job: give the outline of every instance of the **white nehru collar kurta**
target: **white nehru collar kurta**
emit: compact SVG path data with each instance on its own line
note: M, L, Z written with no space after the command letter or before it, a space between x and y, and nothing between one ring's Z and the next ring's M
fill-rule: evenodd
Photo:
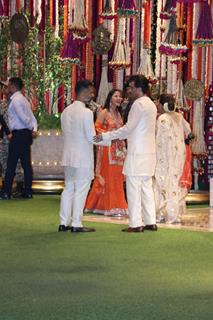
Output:
M92 111L87 108L83 102L76 100L64 110L61 116L61 125L63 134L64 142L62 158L62 166L68 167L72 167L76 178L82 179L93 178L94 166L93 143L93 137L95 134L93 119L93 115Z
M127 139L128 144L127 153L126 159L124 164L123 173L128 176L153 176L155 171L156 161L156 147L155 136L156 124L157 110L155 105L149 97L144 96L135 100L131 108L126 125L117 130L111 132L103 133L103 141L118 139Z
M93 117L93 112L85 106L83 102L76 100L64 110L61 116L61 124L63 135L64 141L62 159L62 166L72 168L72 179L78 180L87 179L93 179L94 175L94 165L93 138L96 134L95 131ZM110 145L110 143L105 143L103 142L98 145Z

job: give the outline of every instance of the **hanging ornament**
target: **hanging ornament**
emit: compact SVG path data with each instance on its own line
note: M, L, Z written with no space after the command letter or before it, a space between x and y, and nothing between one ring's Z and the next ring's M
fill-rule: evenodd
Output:
M22 44L27 41L29 32L29 25L28 20L25 15L20 13L17 13L13 15L10 21L10 31L11 37L13 41L19 44Z
M70 62L74 64L79 64L80 62L79 55L78 44L73 38L73 34L71 30L69 30L67 39L65 43L61 54L61 58L62 62Z
M120 18L119 21L118 33L117 37L114 51L112 59L109 63L109 66L114 69L122 69L130 67L131 63L130 56L130 48L128 44L126 43L125 34L124 29L125 31L125 18Z
M194 101L198 101L204 96L205 92L205 87L203 83L199 80L195 79L191 79L186 82L184 86L184 93L187 98Z
M92 42L92 45L94 53L97 54L102 55L108 53L112 46L112 42L110 38L111 33L101 24L94 30L93 34L94 38Z
M185 97L184 91L183 82L181 78L182 77L179 77L177 83L177 87L176 85L177 90L176 91L175 102L177 109L185 111L185 112L190 110L190 108L191 108L187 102L186 95Z
M153 84L157 82L156 76L155 76L152 65L151 60L150 50L147 48L145 49L143 49L143 54L141 58L141 62L139 67L137 71L137 74L146 76L147 79L149 79L150 83L154 83Z
M162 12L161 10L160 17L162 19L166 19L164 20L170 19L173 14L176 14L176 2L178 1L174 0L166 0L165 6L164 7Z
M159 50L161 54L170 55L177 56L175 55L180 55L187 52L187 48L185 45L181 45L179 42L179 38L177 25L176 20L176 15L174 14L172 14L169 24L168 31L165 38L164 42L162 42L159 48Z
M112 7L111 0L106 0L104 8L101 14L100 15L101 18L111 20L115 18L116 14L112 9Z
M73 39L80 42L85 42L89 40L88 33L88 27L86 23L84 12L84 0L77 0L76 2L75 0L74 11L74 19L70 27L73 33Z
M122 0L121 4L117 10L117 14L120 16L125 17L127 18L136 16L138 15L138 11L135 2L135 0Z
M213 45L213 22L211 14L211 9L209 3L208 5L208 1L203 1L202 4L199 20L198 25L196 36L194 40L193 41L193 45L200 46L200 47L205 46L209 46Z

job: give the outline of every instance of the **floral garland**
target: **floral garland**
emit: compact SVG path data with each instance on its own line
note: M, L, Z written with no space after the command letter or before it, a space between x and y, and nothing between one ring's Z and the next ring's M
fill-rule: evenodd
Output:
M135 2L135 0L123 0L121 5L117 10L117 15L121 16L119 17L124 17L128 18L137 16L138 15L138 11Z
M115 18L117 14L112 9L112 5L111 0L106 0L104 9L103 10L100 15L100 17L107 20L111 20Z
M126 32L124 32L125 28L125 18L120 18L119 21L118 33L117 37L114 51L112 59L109 63L109 66L114 69L118 69L117 70L126 68L130 67L131 63L130 58L130 49L126 42L125 35Z
M170 59L170 63L179 65L181 63L186 63L187 61L187 57L183 56L179 56L181 57L175 57Z
M162 25L162 21L159 16L160 14L161 9L163 1L164 0L160 0L158 1L157 2L157 22L156 39L156 50L155 55L156 59L155 68L155 73L157 78L160 78L161 74L161 63L162 57L159 51L159 47L161 42L161 37L162 37L161 33L162 33L161 29Z
M69 63L78 64L80 63L79 53L78 44L76 41L74 41L73 31L71 30L68 31L68 36L61 53L61 59L62 63L71 62Z
M177 45L169 43L163 42L160 45L159 49L160 53L173 56L180 55L186 53L188 49L186 45L177 44Z
M211 13L211 9L209 3L208 5L208 1L203 1L201 5L201 9L199 17L197 30L195 38L193 40L193 45L204 47L202 46L212 46L213 44L213 23Z
M76 41L83 43L81 42L86 42L89 40L88 33L88 26L87 26L84 14L85 9L84 8L84 0L79 0L75 2L74 13L74 19L70 27L70 29L73 33L73 40Z

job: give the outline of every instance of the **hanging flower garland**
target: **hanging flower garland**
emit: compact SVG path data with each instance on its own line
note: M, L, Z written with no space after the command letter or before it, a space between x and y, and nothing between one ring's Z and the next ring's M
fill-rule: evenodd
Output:
M166 0L165 7L164 5L163 11L160 12L160 18L163 19L167 20L170 19L173 14L176 14L176 2L178 1L174 0Z
M97 101L99 104L103 106L105 102L109 91L110 91L110 87L109 84L107 71L108 69L108 57L107 55L103 55L102 58L102 70L101 77L98 94Z
M89 40L88 33L88 27L86 23L84 12L84 0L77 0L75 1L74 10L74 19L70 27L70 29L73 33L73 39L79 42L86 42Z
M72 30L69 30L68 32L68 36L66 41L62 50L61 57L62 62L69 62L75 64L79 64L80 62L78 46L78 44L74 39Z
M125 18L120 18L119 21L118 33L117 37L114 51L112 59L109 63L109 66L114 69L122 69L130 67L131 63L130 56L130 48L128 44L126 43L125 34L124 29L125 31Z
M37 18L36 23L39 25L41 23L42 17L41 2L41 0L37 0L35 8L35 12L37 13Z
M176 22L176 16L174 13L171 17L169 24L168 31L165 38L164 42L162 42L159 48L160 53L167 55L171 55L173 56L180 55L187 52L187 48L186 46L179 43L178 34L178 30Z
M193 41L193 45L200 46L212 46L213 44L213 23L211 13L211 9L208 3L208 1L203 1L202 4L199 20L198 25L196 36L194 40Z
M106 0L104 8L100 15L100 17L107 20L111 20L115 18L117 14L115 14L117 13L113 11L112 8L111 0Z
M159 51L159 47L162 40L162 29L161 31L162 23L162 19L160 19L160 12L162 7L163 1L164 0L160 0L158 1L157 2L157 21L156 38L156 50L155 55L156 59L155 66L155 73L157 78L160 78L161 76L161 71L162 57L166 57L164 56L162 56Z
M189 4L197 3L195 2L200 2L203 0L176 0L180 3Z
M189 111L191 107L188 105L186 97L184 93L184 88L182 79L179 76L176 87L177 89L176 91L175 102L177 109L182 110L185 112Z
M204 103L203 98L202 100L194 102L194 106L193 125L193 132L195 136L195 138L192 144L192 150L193 154L197 159L202 160L207 158L208 156L207 150L204 137Z
M135 0L122 0L122 2L118 9L117 10L117 14L120 16L128 18L130 17L134 17L138 15L138 11L135 2Z
M150 49L144 49L143 52L143 56L141 58L141 62L139 67L137 71L137 74L146 76L152 84L156 83L157 81L156 77L154 73L151 61L151 56L149 50Z
M7 18L7 15L5 13L4 0L0 0L0 18L1 20Z

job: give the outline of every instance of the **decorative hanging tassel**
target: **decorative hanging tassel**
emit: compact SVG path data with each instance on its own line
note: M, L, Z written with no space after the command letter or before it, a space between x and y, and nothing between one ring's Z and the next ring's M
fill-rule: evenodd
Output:
M178 1L174 0L166 0L165 6L164 7L162 12L161 10L160 17L161 19L165 19L166 20L170 19L173 14L176 14L176 2Z
M184 45L179 44L178 30L176 20L176 16L177 15L173 14L170 19L168 30L164 42L162 42L159 48L159 50L161 54L170 55L176 56L181 54L186 53L187 49L188 48Z
M61 59L62 61L66 61L70 62L74 64L79 64L80 62L78 50L78 44L75 40L74 42L73 34L71 30L68 31L68 36L63 48L61 55Z
M156 83L157 81L156 77L154 73L151 61L151 57L149 51L149 49L143 49L143 54L141 58L141 62L139 67L137 71L137 74L146 76L152 84Z
M110 88L108 78L108 57L107 55L103 55L102 64L102 70L101 77L98 94L97 101L97 103L103 106L104 106L107 96L110 90Z
M59 5L57 0L55 3L55 9L54 7L55 11L55 36L56 38L59 37Z
M41 0L37 0L37 4L36 8L37 18L36 23L39 25L41 23L42 17L41 2Z
M106 0L106 2L103 10L101 14L100 13L100 17L107 20L111 20L115 18L116 14L112 9L112 7L111 0Z
M175 102L177 109L181 110L185 112L189 111L191 107L188 105L187 100L184 94L184 89L183 82L181 78L182 77L179 77L177 83L177 87L176 85L177 90L176 91Z
M209 46L213 45L213 22L211 14L211 9L209 3L208 5L208 1L203 1L202 4L199 20L198 25L196 36L193 42L194 45L203 47L204 46Z
M135 2L135 0L122 0L122 2L118 9L117 10L117 14L120 16L128 18L130 17L134 17L138 15L138 11Z
M202 160L208 157L207 149L206 146L204 138L204 103L203 98L202 100L194 102L193 113L193 131L195 138L193 141L192 146L192 150L193 154L197 159Z
M4 0L0 0L0 17L4 17L4 9L3 2L2 1Z
M201 2L203 0L177 0L179 3L192 4L197 2Z
M114 69L122 69L130 67L131 63L130 56L130 48L125 39L125 31L124 33L125 27L125 18L120 18L119 21L118 33L117 37L114 51L112 59L109 63L109 66Z
M76 2L75 0L74 11L74 19L70 27L73 33L73 39L79 42L86 42L89 40L88 33L88 27L86 23L84 12L84 0L77 0Z

